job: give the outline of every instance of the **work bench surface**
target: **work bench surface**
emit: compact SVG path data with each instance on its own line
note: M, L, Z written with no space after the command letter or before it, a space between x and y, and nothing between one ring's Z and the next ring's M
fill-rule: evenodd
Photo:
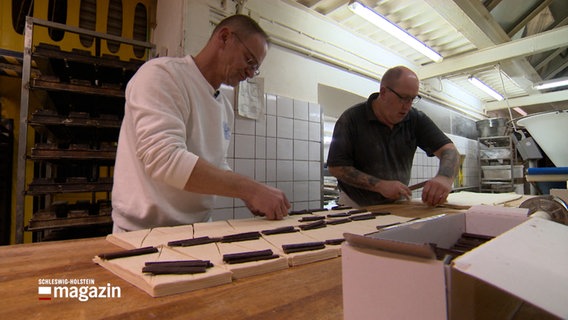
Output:
M15 245L0 247L0 319L154 319L343 319L341 257L289 268L284 270L237 280L229 284L164 297L154 298L131 284L91 261L96 254L123 250L102 238L83 239ZM37 292L42 283L51 279L92 280L95 286L120 287L121 296L113 298L92 298L83 302L76 298L54 298L50 300L41 300L42 295ZM423 217L444 213L453 213L459 210L444 208L430 208L418 205L401 205L374 206L373 210L389 211L393 214L411 217Z

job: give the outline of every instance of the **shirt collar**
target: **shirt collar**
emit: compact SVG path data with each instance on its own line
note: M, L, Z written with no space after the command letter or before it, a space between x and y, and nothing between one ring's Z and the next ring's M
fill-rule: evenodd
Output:
M378 118L376 116L373 110L372 105L373 101L377 99L379 95L379 93L377 92L373 92L368 98L366 102L366 109L365 107L366 112L366 116L369 121L378 121L380 122Z
M365 110L366 116L369 121L376 121L384 125L376 116L373 110L372 105L374 100L378 99L379 95L379 92L373 92L368 98L366 102L366 106ZM400 123L395 124L394 128L395 127L396 127L404 122L409 121L410 117L410 115L413 111L415 107L412 107L408 114L405 117Z

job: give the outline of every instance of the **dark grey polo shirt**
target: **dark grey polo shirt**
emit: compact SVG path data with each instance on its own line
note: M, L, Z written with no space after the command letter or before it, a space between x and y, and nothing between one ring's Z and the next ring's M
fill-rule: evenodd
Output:
M421 111L412 108L403 121L395 125L392 130L377 119L372 109L372 101L378 97L378 93L372 93L367 101L356 105L345 111L336 122L328 155L327 166L351 166L361 171L381 179L390 180L397 180L407 185L410 180L412 163L418 146L430 156L437 150L444 145L452 142L433 122L428 116ZM343 191L354 201L361 206L365 206L393 202L378 193L354 187L339 180L339 188Z

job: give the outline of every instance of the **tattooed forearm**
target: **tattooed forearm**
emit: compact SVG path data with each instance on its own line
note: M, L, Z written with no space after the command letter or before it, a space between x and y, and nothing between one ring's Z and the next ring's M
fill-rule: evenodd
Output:
M440 165L439 169L438 174L449 178L454 179L458 172L459 168L459 160L460 156L458 151L454 148L443 150L440 157Z
M353 167L345 166L340 167L329 167L330 172L336 177L343 182L356 187L368 190L373 190L375 185L381 180L379 179L360 171Z

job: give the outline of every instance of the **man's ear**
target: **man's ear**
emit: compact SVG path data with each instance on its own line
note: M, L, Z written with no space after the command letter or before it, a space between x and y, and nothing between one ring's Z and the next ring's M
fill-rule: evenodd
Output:
M223 28L218 32L217 36L222 43L225 44L228 40L231 34L231 31L227 28Z

